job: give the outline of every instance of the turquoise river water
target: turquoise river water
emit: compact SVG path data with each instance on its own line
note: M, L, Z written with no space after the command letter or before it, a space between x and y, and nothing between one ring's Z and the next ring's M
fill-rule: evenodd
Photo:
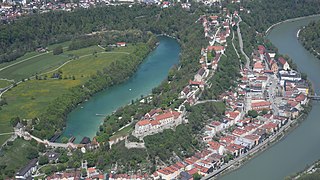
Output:
M105 116L112 113L114 111L120 107L125 105L138 98L142 95L147 95L151 93L152 89L156 87L166 78L171 67L179 62L180 47L177 41L171 38L161 36L159 39L160 44L151 52L140 66L137 72L129 79L125 82L96 94L86 102L80 105L68 115L66 128L62 136L70 137L72 136L76 137L75 143L79 143L84 136L91 138L95 136L100 124L102 123ZM104 116L98 116L95 114L103 114Z

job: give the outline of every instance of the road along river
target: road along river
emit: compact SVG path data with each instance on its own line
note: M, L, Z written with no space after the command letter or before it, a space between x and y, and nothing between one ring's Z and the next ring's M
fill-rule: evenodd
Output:
M92 138L95 136L100 124L102 123L105 116L111 113L120 107L125 105L138 98L142 95L146 96L151 93L152 89L158 86L167 76L170 69L174 64L178 64L179 59L180 47L177 40L162 36L159 39L160 43L154 51L152 51L140 66L137 72L129 79L125 82L121 84L105 90L95 95L86 102L80 105L68 115L66 128L62 136L70 137L72 136L76 137L75 143L79 143L84 136Z
M304 122L297 128L280 141L262 153L245 164L240 168L222 177L223 180L273 180L284 179L284 177L304 169L307 164L311 164L318 159L320 159L320 108L320 102L314 102L312 110ZM315 17L310 17L290 22L285 22L274 27L269 33L268 38L278 48L280 53L289 55L298 66L299 71L306 73L314 86L315 92L320 92L320 60L316 58L306 50L304 48L297 39L297 33L300 28L315 20L320 20L320 16Z

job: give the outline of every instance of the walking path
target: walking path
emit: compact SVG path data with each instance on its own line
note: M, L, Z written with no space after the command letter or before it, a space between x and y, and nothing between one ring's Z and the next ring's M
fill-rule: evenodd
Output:
M232 33L233 37L232 38L232 45L236 53L240 63L240 68L243 69L242 64L239 53L238 52L234 44L234 39L235 35L234 34L234 30Z
M50 53L52 51L48 52L47 52L36 55L25 59L17 62L9 65L0 69L0 71L2 71L8 68L16 65L29 60L34 58L37 57Z
M239 40L239 44L241 53L243 54L246 60L245 68L246 67L248 69L250 69L250 60L249 58L243 50L243 42L241 33L239 24L241 24L239 23L243 21L242 20L240 16L238 16L239 18L239 20L237 24L237 32Z
M194 105L203 104L203 103L212 102L221 102L221 100L205 100L201 101L197 101Z
M5 135L15 134L13 133L15 132L9 132L7 133L1 133L0 136Z

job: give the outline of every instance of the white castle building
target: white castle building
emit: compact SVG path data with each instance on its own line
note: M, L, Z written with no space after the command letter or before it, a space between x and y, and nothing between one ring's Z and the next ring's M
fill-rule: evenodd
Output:
M133 131L133 135L141 139L142 138L148 135L155 134L161 132L165 129L169 129L177 126L182 123L182 115L181 113L176 111L172 111L171 109L167 110L163 110L159 108L160 109L154 109L152 110L144 116L141 120L137 122L135 126L135 130Z

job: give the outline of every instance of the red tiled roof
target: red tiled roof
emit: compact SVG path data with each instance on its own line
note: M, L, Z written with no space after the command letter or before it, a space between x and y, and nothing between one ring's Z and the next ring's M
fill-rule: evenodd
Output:
M260 136L254 134L250 134L243 137L250 140L259 140L260 138Z
M270 122L270 123L263 125L263 128L268 129L273 129L277 127L278 125L275 123Z
M305 100L306 96L304 94L300 93L295 99L295 101L300 102L304 100Z
M196 168L194 168L192 169L187 172L191 175L198 173L198 169Z
M220 51L225 49L225 47L223 46L208 46L207 50L208 49L210 51L214 50L215 51Z
M254 65L254 69L263 69L264 68L261 62L256 62Z
M214 150L218 150L220 147L221 146L220 143L219 143L215 141L211 141L207 143L211 146L209 147L212 148Z
M244 134L248 132L247 131L243 129L237 128L236 127L232 133L234 135L239 136Z
M261 102L256 102L251 104L252 107L259 107L270 106L271 104L271 103L267 101L263 101Z
M148 120L141 120L136 123L140 126L144 126L150 124L150 121Z
M284 65L286 62L286 61L283 57L279 57L278 60L280 64Z

